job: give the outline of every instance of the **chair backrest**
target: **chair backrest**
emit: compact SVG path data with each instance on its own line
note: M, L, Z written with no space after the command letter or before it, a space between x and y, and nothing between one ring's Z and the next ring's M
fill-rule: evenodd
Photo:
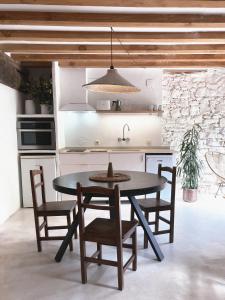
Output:
M161 173L170 173L171 175L171 180L169 179L167 179L167 185L168 183L171 187L170 199L171 205L175 205L175 201L176 183L176 167L171 168L166 166L164 168L160 163L158 166L158 176L160 177L164 175ZM160 199L160 190L157 194L157 199Z
M223 180L225 180L225 155L224 153L216 152L208 152L205 154L205 158L208 165L212 172L218 177Z
M41 187L41 204L42 204L46 203L45 188L44 179L43 168L41 165L39 170L30 170L30 174L31 186L32 194L33 206L34 210L36 210L38 206L37 192L37 188ZM39 177L40 181L38 182L35 181L36 177Z
M77 191L78 209L79 223L81 239L85 229L85 225L84 212L87 209L102 210L111 212L114 215L113 220L115 223L115 227L116 235L120 240L122 234L121 229L120 203L120 195L119 186L115 185L114 189L106 188L97 186L87 187L82 187L80 183L77 183ZM94 204L86 203L84 201L84 197L86 196L99 197L108 197L109 199L113 199L113 201L109 201L109 205Z

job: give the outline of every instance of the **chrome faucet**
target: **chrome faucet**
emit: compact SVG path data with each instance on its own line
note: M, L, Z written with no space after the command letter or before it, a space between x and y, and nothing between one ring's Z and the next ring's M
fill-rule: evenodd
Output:
M130 138L125 138L125 130L126 126L129 132L130 130L130 128L128 124L126 122L123 127L123 138L120 138L119 136L118 140L119 142L124 141L129 142L130 140Z

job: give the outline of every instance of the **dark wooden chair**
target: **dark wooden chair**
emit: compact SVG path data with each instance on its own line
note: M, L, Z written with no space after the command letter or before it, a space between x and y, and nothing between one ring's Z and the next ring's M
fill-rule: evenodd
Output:
M49 240L63 240L65 236L49 236L49 231L52 230L67 229L71 224L71 213L73 214L73 218L75 218L76 212L76 201L62 201L46 202L45 188L44 179L43 168L41 165L39 170L30 170L31 187L32 191L33 207L35 224L37 244L38 251L41 252L42 250L42 246L41 242ZM48 226L48 216L66 216L67 220L67 225L63 226ZM37 189L41 186L41 203L42 204L38 205ZM70 251L74 250L73 249L73 243L71 240L70 247ZM35 181L37 177L41 180L37 184ZM39 218L43 218L43 221L40 225ZM44 236L41 236L42 229L44 229ZM77 238L77 234L75 232L75 238Z
M87 265L90 263L96 263L99 265L103 264L117 267L118 271L118 289L123 290L123 274L130 264L132 263L132 270L136 271L137 265L137 251L136 230L137 222L136 220L128 221L121 221L120 210L120 194L118 186L117 184L114 189L109 189L101 187L82 187L78 182L77 186L78 204L79 225L80 247L81 271L82 282L83 284L87 283ZM105 210L110 212L111 217L110 219L104 218L96 218L86 226L84 216L84 212L86 209ZM113 202L108 205L94 204L85 204L82 197L86 195L97 196L103 196L113 200ZM115 246L117 249L117 260L115 261L107 260L102 258L102 245ZM95 242L97 245L97 250L90 258L86 253L86 241L91 242ZM123 264L123 247L132 249L132 254L125 264ZM131 244L124 243L129 238L133 239Z
M169 234L169 242L173 244L174 238L174 227L175 205L175 201L176 179L176 167L171 168L169 167L163 167L160 163L158 166L158 173L159 177L163 176L162 172L166 172L172 174L172 179L167 181L167 182L171 187L170 199L161 199L161 195L160 191L156 193L156 198L147 198L138 200L140 206L145 215L145 217L149 224L155 226L153 234L157 235L162 234ZM159 220L169 225L169 229L165 230L159 230ZM161 211L170 211L170 216L169 220L159 215ZM149 213L155 213L155 220L153 221L149 222ZM144 236L144 248L148 248L148 241L146 236ZM134 212L131 207L131 220L135 219L134 218Z

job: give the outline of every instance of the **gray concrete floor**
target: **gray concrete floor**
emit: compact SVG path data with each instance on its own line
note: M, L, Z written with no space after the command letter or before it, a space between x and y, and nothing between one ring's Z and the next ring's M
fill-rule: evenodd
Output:
M192 299L199 300L225 300L225 198L207 199L206 195L201 195L196 203L191 204L177 201L176 215L175 238L174 244L169 244L167 236L156 237L166 258L161 262L157 262L151 248L143 250L143 230L138 227L138 268L136 272L129 270L125 273L125 289L121 292L117 290L117 277L115 267L90 265L88 271L88 284L82 286L80 276L79 245L75 240L73 253L67 251L61 263L55 263L54 258L60 242L56 241L43 242L43 253L37 253L33 217L32 209L22 209L12 216L7 222L0 226L0 299L9 300L33 300L90 299L106 299L165 300L169 299L178 300L183 299L188 300ZM114 256L115 250L109 247L103 247L104 257L108 258ZM122 208L124 219L129 215L129 206L124 204ZM61 223L63 219L55 219L57 224ZM93 250L93 246L88 244L90 250ZM88 215L89 220L94 215ZM127 249L125 256L129 253Z

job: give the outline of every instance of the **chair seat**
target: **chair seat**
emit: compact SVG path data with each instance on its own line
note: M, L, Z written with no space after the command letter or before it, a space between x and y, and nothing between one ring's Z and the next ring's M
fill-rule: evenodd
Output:
M143 199L139 199L138 202L140 206L143 211L155 211L160 209L161 210L166 210L171 208L171 203L161 199L157 200L156 198L147 198Z
M76 202L72 200L70 201L60 201L48 202L41 205L37 208L38 214L41 215L49 214L54 215L58 215L67 214L71 212L75 207L76 206Z
M115 223L112 220L103 218L96 218L90 223L85 227L84 238L87 241L91 241L106 245L116 245L116 237L117 235ZM135 220L131 221L122 221L122 240L124 241L131 236L135 229L138 224L139 223Z

